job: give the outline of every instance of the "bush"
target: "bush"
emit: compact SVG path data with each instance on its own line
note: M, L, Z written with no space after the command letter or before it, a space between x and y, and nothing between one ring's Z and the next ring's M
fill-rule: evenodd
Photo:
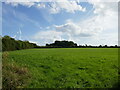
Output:
M31 43L28 41L14 40L16 39L9 37L11 36L5 36L3 37L2 38L2 51L11 51L15 50L28 49L37 47L37 45L33 43Z

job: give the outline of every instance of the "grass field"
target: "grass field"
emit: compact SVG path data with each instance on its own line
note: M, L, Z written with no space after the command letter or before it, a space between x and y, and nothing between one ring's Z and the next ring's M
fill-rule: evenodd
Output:
M28 69L30 77L28 81L30 82L24 87L33 88L111 88L116 86L118 82L118 68L119 70L118 63L118 49L116 48L52 48L50 49L31 49L25 50L13 51L9 52L8 58L8 62L6 63L13 63L13 62L17 65L21 67L25 67Z

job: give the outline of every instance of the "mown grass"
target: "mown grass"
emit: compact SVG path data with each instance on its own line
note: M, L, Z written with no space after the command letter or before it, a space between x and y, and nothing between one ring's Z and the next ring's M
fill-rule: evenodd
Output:
M118 63L118 49L112 48L52 48L50 49L30 49L26 50L14 51L9 52L9 62L14 62L19 66L28 68L30 72L29 73L31 76L30 80L31 82L25 87L32 88L109 88L116 87L116 86L118 82L118 68L119 70ZM15 69L11 70L14 71L14 70Z

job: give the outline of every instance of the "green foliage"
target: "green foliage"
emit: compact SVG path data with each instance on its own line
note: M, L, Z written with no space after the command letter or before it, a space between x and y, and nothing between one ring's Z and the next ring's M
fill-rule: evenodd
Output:
M37 45L33 43L31 43L28 41L14 40L16 39L9 37L11 36L4 36L2 39L2 50L5 51L11 51L16 50L27 49L36 47Z
M65 48L76 47L78 45L72 41L55 41L54 43L50 44L46 44L46 46L53 47L60 47Z
M15 63L19 66L27 66L30 71L32 78L31 76L31 81L27 87L30 88L109 88L116 87L116 86L118 82L118 68L119 70L118 63L118 49L116 48L81 48L83 49L77 48L53 48L49 49L30 49L26 50L14 51L9 52L9 62L17 62Z
M0 35L0 53L2 50L2 37Z

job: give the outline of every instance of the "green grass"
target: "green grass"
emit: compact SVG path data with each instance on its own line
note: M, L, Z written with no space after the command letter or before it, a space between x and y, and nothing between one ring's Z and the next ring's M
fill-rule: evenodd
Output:
M18 66L25 67L27 67L29 70L31 76L30 81L30 83L25 87L32 88L111 88L116 86L118 82L118 68L119 70L118 63L118 49L116 48L53 48L49 49L31 49L25 50L13 51L9 52L9 63L15 62Z

